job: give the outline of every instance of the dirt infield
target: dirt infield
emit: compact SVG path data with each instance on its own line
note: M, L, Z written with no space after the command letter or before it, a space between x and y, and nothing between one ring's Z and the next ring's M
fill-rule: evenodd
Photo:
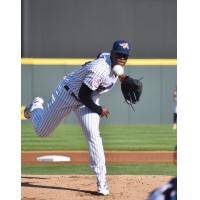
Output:
M95 176L83 175L22 175L21 182L22 183L21 194L22 200L101 200L131 200L135 199L140 200L145 200L151 191L155 188L163 184L169 180L172 176L144 176L122 175L109 175L108 178L109 189L111 194L108 196L98 196L96 192L96 180ZM105 152L107 164L120 164L143 163L173 163L175 158L173 151L107 151ZM21 159L23 164L41 164L35 159L39 156L48 155L62 155L69 156L71 160L70 164L84 164L88 163L88 152L84 151L22 151ZM49 162L42 162L42 164L49 164Z
M96 181L95 176L65 175L22 175L22 200L101 200L145 200L151 191L155 188L163 184L172 178L169 176L140 176L120 175L116 175L108 176L108 180L110 192L110 196L98 196L96 192Z
M174 152L172 151L106 151L105 154L106 158L106 162L109 164L123 164L142 163L173 163L175 158L174 156ZM22 164L39 164L39 162L35 159L39 156L48 155L63 155L68 156L72 159L71 160L70 164L84 164L88 163L88 152L86 151L22 151L21 158ZM47 164L49 163L48 161Z

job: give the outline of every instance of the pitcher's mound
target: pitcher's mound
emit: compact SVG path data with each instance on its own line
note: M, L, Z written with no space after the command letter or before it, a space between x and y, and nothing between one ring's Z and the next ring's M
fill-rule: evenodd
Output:
M22 200L47 200L51 199L58 200L96 200L100 199L113 200L131 200L135 199L140 200L145 200L151 191L157 187L169 181L173 177L169 176L150 176L116 175L112 175L108 176L108 182L110 193L110 195L104 197L96 195L96 180L95 176L83 175L22 175Z

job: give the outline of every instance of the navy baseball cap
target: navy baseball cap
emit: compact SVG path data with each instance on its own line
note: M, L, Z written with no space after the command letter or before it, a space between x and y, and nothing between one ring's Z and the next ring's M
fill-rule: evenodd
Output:
M118 40L113 43L112 51L115 53L121 53L129 56L130 49L130 45L127 41L123 40Z

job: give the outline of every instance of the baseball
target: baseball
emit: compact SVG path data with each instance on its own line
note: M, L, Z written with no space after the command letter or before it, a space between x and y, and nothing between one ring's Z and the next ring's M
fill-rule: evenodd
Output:
M115 75L119 76L123 74L124 74L124 68L120 65L115 65L113 68L113 73L114 71Z

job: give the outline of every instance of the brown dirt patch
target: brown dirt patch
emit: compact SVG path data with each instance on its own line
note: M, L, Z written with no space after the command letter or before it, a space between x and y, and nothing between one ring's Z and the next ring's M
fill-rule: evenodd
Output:
M175 159L173 151L106 151L105 153L106 159L106 163L109 164L125 164L144 163L174 163L174 159ZM85 164L89 162L88 159L88 152L86 151L22 151L21 156L22 160L22 164L37 164L41 163L37 161L36 158L40 156L49 155L63 155L68 156L72 159L71 160L70 164ZM49 162L42 162L45 164L49 164Z
M171 176L144 176L122 175L112 175L108 176L108 182L111 195L105 197L96 195L96 180L95 176L83 175L22 175L22 200L97 200L101 199L104 200L131 200L135 199L140 200L145 200L151 191L171 179ZM136 151L107 151L105 152L107 164L120 164L143 163L173 163L175 158L173 151ZM88 164L88 152L84 151L22 151L22 164L41 164L35 159L39 156L48 155L62 155L69 156L71 160L70 164ZM49 162L43 162L43 164L49 164Z
M95 176L73 175L22 175L22 200L100 200L98 199L105 200L145 200L151 191L171 179L171 176L143 176L121 175L112 175L108 176L108 182L111 195L107 196L98 196L96 193L96 180Z

